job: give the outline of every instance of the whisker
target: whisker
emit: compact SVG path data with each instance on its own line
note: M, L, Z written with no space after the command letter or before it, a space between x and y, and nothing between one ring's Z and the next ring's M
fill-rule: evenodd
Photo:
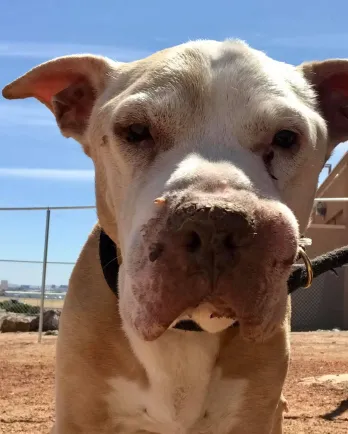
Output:
M116 257L112 259L108 262L108 263L103 266L103 270L105 270L105 268L115 261L117 261L117 257Z

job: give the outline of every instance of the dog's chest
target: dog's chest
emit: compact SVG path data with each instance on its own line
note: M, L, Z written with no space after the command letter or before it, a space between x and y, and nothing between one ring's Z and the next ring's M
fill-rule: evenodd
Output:
M222 377L220 368L215 367L216 356L219 349L219 342L218 337L198 335L188 337L179 333L168 340L153 344L141 343L135 351L140 358L147 372L150 384L145 388L140 387L137 382L124 379L120 377L108 380L112 390L107 397L110 415L113 419L116 427L122 425L124 433L189 434L230 434L238 422L237 414L242 405L247 385L247 381L243 379L227 379Z

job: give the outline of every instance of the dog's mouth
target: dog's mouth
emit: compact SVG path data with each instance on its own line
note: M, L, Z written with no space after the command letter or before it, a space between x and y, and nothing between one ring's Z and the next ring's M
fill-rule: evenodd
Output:
M135 275L131 291L124 293L122 299L126 321L130 323L132 327L142 339L149 341L155 341L168 330L199 330L210 333L218 333L230 328L238 322L240 332L243 338L253 341L259 341L268 338L282 322L286 311L287 289L287 282L290 272L291 264L281 267L274 267L270 264L266 266L255 259L248 261L241 261L238 267L234 267L222 274L216 284L212 285L210 279L203 273L189 273L182 271L182 267L173 261L156 262L156 267L145 267Z
M170 325L169 329L172 329L188 331L202 331L214 334L220 332L238 324L238 321L235 315L224 315L220 313L209 303L204 303L193 309L189 309L181 315Z
M286 309L288 272L274 273L259 279L254 276L246 277L248 273L243 273L243 283L235 271L226 275L216 287L212 290L206 279L196 276L184 286L175 280L176 273L165 278L166 274L156 273L156 279L151 279L149 283L133 287L133 301L135 296L137 301L128 306L127 323L130 319L133 328L141 338L147 341L154 341L168 331L174 332L181 331L201 331L213 334L222 332L238 324L238 328L243 338L250 341L259 341L269 338L283 321ZM236 282L233 286L230 282Z

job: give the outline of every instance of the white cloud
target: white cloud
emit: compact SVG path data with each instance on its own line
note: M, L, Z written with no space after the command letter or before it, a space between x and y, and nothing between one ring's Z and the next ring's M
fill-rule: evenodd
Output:
M34 104L15 101L17 102L10 102L0 103L0 126L7 127L10 125L41 126L52 126L56 127L57 124L53 115L48 109L39 103Z
M52 43L18 42L0 41L0 57L19 57L26 58L49 59L70 54L78 54L89 53L103 55L118 61L130 61L145 57L152 53L146 50L140 50L135 48L125 47L99 45L72 44Z
M42 179L64 181L94 181L94 170L78 170L52 169L30 168L0 168L0 177L13 178L38 179Z

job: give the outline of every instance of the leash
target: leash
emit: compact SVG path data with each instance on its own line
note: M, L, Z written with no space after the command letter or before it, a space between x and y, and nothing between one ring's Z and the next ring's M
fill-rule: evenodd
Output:
M310 260L303 246L299 247L299 257L303 260L304 264L298 264L293 266L293 270L288 280L288 294L291 294L300 288L310 288L314 278L330 270L336 273L335 268L339 268L348 263L348 245L329 252ZM118 297L118 279L119 265L117 259L117 250L116 245L105 232L101 228L99 242L99 253L100 261L104 276L107 283L112 292ZM189 320L184 320L176 324L174 328L187 331L204 331L201 327L193 321ZM231 327L237 327L239 322L235 322Z
M310 286L314 278L328 271L332 271L337 275L336 269L348 264L348 245L341 247L310 260L305 252L300 250L300 255L306 264L302 265L294 265L294 269L291 274L288 280L288 294L291 294L299 288L305 288Z

